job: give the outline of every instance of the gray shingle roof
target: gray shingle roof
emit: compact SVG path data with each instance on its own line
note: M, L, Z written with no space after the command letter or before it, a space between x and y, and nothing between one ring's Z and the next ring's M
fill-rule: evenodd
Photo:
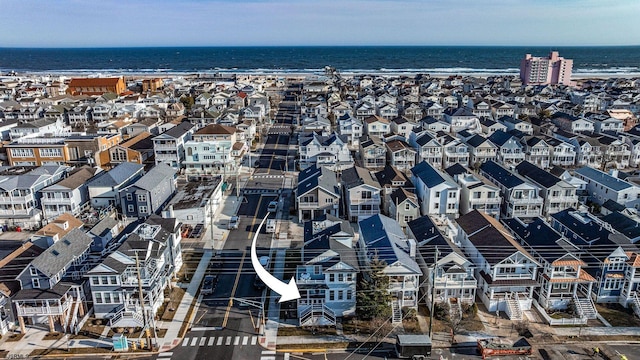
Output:
M79 229L74 229L61 239L55 243L39 256L33 260L31 264L45 275L51 277L60 272L63 268L67 266L77 257L88 249L93 240L83 231Z
M114 168L95 177L88 182L88 186L110 187L115 186L121 184L134 174L142 170L144 166L140 164L128 162L123 162Z
M161 183L168 178L171 178L175 176L176 170L172 167L164 163L159 163L153 167L150 171L139 179L131 186L133 186L149 191L153 190L157 186Z

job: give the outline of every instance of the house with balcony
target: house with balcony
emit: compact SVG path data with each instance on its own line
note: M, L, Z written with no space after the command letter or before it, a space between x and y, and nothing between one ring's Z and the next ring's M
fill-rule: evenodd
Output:
M494 132L499 130L501 131L505 131L507 130L506 126L496 121L489 117L487 118L482 118L480 119L480 123L482 131L482 135L487 137L492 135Z
M515 167L514 171L540 188L540 195L544 200L543 210L542 214L546 217L554 213L570 208L576 208L578 205L578 197L576 187L555 176L549 172L538 167L526 161L524 161Z
M395 219L405 232L409 222L420 217L420 207L416 194L404 188L398 188L389 195L388 206L388 213L390 217Z
M469 150L468 146L459 139L453 137L447 134L442 134L438 137L438 141L442 144L443 152L442 167L443 169L451 166L455 164L459 164L463 166L469 166Z
M517 218L503 219L504 223L517 240L540 264L537 277L539 290L534 296L539 305L546 310L565 310L573 302L578 310L579 316L585 318L593 318L597 317L597 312L591 300L591 295L596 279L587 272L587 264L582 258L586 256L579 247L568 241L541 218L535 218L530 222L524 222Z
M391 133L391 127L390 120L381 117L376 115L366 117L363 121L365 128L365 134L370 137L374 137L381 138Z
M25 229L39 229L42 224L43 216L40 204L42 196L41 190L46 187L53 184L63 178L69 168L63 166L51 165L34 168L32 167L16 167L0 170L0 224L13 228L18 227Z
M622 205L625 205L640 198L640 187L633 183L620 179L609 174L593 168L586 166L575 170L574 174L577 178L587 182L586 190L589 194L589 199L598 204L604 204L607 200L611 200Z
M140 225L108 256L86 273L93 303L94 316L98 319L108 320L110 327L142 327L146 324L155 328L155 315L165 299L164 291L182 265L181 244L181 224L174 219L153 215ZM144 303L140 302L139 288L142 288L142 296Z
M620 133L624 131L624 120L608 116L604 116L601 118L599 117L590 119L594 122L594 131L598 133L616 133L614 134Z
M185 153L184 144L191 139L193 129L193 125L189 122L185 121L160 134L152 139L153 140L155 164L164 163L169 165L175 169L180 169L185 158Z
M334 133L327 136L320 135L316 133L311 133L310 136L305 136L300 138L299 155L299 161L300 169L305 169L310 166L315 165L318 167L325 166L335 171L340 171L346 168L353 166L353 161L346 137Z
M411 179L415 187L416 194L420 200L421 206L421 215L445 215L453 218L457 217L459 209L460 189L458 185L449 175L438 170L429 164L423 161L411 169Z
M525 159L525 154L523 150L523 146L517 138L510 134L502 131L497 131L487 138L497 147L497 160L507 167L515 166Z
M498 156L498 148L495 144L484 137L476 134L470 138L465 141L468 147L470 156L469 161L472 166L478 166L483 163L487 161L493 160L497 160Z
M381 271L385 275L389 277L389 292L392 296L392 323L400 323L402 319L402 308L418 309L418 294L422 272L416 260L416 243L405 235L398 223L394 220L383 215L378 214L359 221L358 256L362 268L369 268L371 263L375 259L384 262L385 266Z
M542 137L534 136L525 137L523 144L524 146L523 151L525 155L525 160L541 168L546 169L551 167L551 154L553 147L546 142Z
M441 234L437 227L429 216L424 216L409 222L407 230L409 238L414 240L418 249L418 262L422 270L423 276L426 281L423 290L426 305L430 308L432 294L435 294L435 302L448 305L450 311L454 312L461 309L460 303L473 304L476 296L477 282L474 273L474 266L459 248Z
M433 133L443 132L444 133L451 133L451 125L443 120L439 120L437 117L429 116L423 118L419 121L419 125L425 130L427 130Z
M70 128L64 125L62 119L51 120L47 119L37 119L39 120L25 121L19 121L15 126L10 129L9 135L12 140L27 136L32 137L42 137L46 134L59 134L65 132L70 132Z
M540 188L522 177L509 171L494 161L489 161L484 163L480 167L480 173L495 185L499 187L503 201L501 212L502 217L510 218L513 217L534 217L541 216L543 209L544 200L540 195Z
M351 115L347 113L345 115L338 117L337 121L338 125L338 133L343 136L346 136L348 144L353 147L357 147L359 144L359 139L363 136L364 132L364 126L362 122L356 118Z
M300 222L316 218L326 214L338 217L340 213L341 186L337 179L336 173L323 166L319 167L313 165L299 172L296 191L296 206L298 210L298 218Z
M172 197L176 191L176 169L164 163L161 163L156 165L144 175L130 185L118 191L118 197L122 214L128 217L146 218L152 214L157 214Z
M91 206L97 209L117 206L119 202L118 192L134 182L144 175L144 166L136 163L125 162L120 164L108 171L102 172L88 181L87 186Z
M348 221L342 220L331 215L323 215L304 223L304 242L300 250L301 264L296 267L296 280L301 296L297 301L297 311L300 326L325 325L335 325L339 318L355 315L356 306L356 285L359 268L358 260L354 245L354 232Z
M384 168L386 164L386 146L379 137L364 137L360 139L359 150L362 166L369 169L375 170L379 170Z
M12 300L15 308L21 331L25 333L25 318L29 318L31 323L44 323L48 324L50 332L60 331L77 333L79 321L87 310L83 286L77 283L89 269L87 261L92 240L82 229L74 229L35 258L20 273L16 278L21 284L21 290L17 292Z
M397 117L391 120L391 125L392 133L401 136L404 140L408 140L410 135L416 127L418 129L418 125L414 121L410 121L403 117Z
M243 154L235 151L238 142L237 135L237 128L218 124L210 124L194 132L192 136L192 140L185 142L185 162L186 174L190 176L208 175L221 174L225 173L230 174L235 172ZM241 144L240 149L242 150L246 144Z
M434 135L427 131L422 131L418 133L412 132L409 137L409 142L413 147L417 153L417 157L416 161L420 162L424 161L438 169L442 167L443 148L441 143L436 138Z
M491 107L490 102L480 97L474 99L470 99L466 104L466 108L470 110L475 115L479 118L491 118Z
M590 137L585 138L580 138L573 141L577 150L576 163L577 166L587 166L595 168L601 168L604 158L603 148L602 145L598 139Z
M67 164L70 160L69 151L64 137L34 137L31 135L27 137L22 137L4 146L6 150L8 162L10 166L31 166L54 165L62 165Z
M489 312L503 311L512 320L521 320L525 318L523 312L531 309L535 289L538 287L537 277L539 264L532 255L519 244L499 221L484 213L475 210L456 219L458 230L457 241L467 257L475 266L475 277L478 281L478 293L481 300Z
M41 206L43 213L43 219L48 222L63 214L68 213L77 216L81 213L84 207L88 205L89 201L89 196L87 182L102 170L96 167L83 166L71 172L66 178L65 178L52 185L42 189Z
M459 164L456 164L444 170L451 178L453 178L460 187L460 207L459 205L460 214L464 215L474 210L479 210L495 218L499 218L502 202L502 198L500 193L500 189L482 176L473 172Z
M606 223L589 214L585 209L569 209L552 215L551 220L551 227L563 235L567 240L581 249L584 255L582 259L587 263L587 272L596 279L591 296L596 303L618 303L624 306L632 306L639 307L638 294L640 279L635 269L640 265L637 263L638 249L636 245L630 243L618 234Z
M588 119L579 117L562 112L555 112L551 117L551 122L563 130L574 134L581 133L593 133L595 129L593 121Z
M623 140L616 137L605 135L593 136L600 142L603 153L603 164L604 168L624 169L629 167L631 154L630 146Z
M481 127L479 117L470 110L464 107L459 108L449 108L444 111L444 120L451 125L451 131L455 133L463 130L467 130L478 133L481 131Z
M354 166L343 171L340 179L344 193L343 197L346 209L346 215L351 222L355 222L367 217L381 213L382 194L382 189L380 185L372 174L368 169L356 166Z
M406 142L402 140L395 139L386 142L387 158L388 162L394 167L403 172L407 172L415 166L416 156L416 151L411 147Z
M360 104L355 107L355 114L358 120L364 121L368 118L370 118L376 116L376 108L374 104L367 101L362 101Z
M129 162L141 164L146 164L153 158L154 152L154 148L151 133L147 132L143 132L118 145L113 146L105 151L100 152L100 163L107 169L112 168L124 162Z
M571 167L576 164L577 156L576 147L564 141L551 137L543 137L544 141L551 147L550 158L550 162L552 166Z

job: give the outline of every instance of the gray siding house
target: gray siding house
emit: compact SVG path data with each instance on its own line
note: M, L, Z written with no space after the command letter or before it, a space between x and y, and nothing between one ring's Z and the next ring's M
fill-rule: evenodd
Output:
M119 191L119 195L122 212L125 215L131 217L145 218L152 214L157 213L161 210L163 205L172 197L176 190L176 181L175 179L176 169L164 163L159 163L146 174L131 185Z

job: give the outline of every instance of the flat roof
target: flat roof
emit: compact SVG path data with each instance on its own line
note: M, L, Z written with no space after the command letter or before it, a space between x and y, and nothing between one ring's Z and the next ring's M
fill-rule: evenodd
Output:
M169 205L172 205L174 210L181 210L193 208L204 207L208 199L210 199L214 191L221 184L221 177L217 176L218 177L208 178L204 181L198 181L188 182L184 187L180 188L170 202Z

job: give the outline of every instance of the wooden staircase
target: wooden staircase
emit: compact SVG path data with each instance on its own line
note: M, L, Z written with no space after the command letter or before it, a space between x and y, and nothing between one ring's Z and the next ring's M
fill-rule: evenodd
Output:
M520 306L518 294L516 293L506 297L506 312L510 320L519 320L517 321L523 320L523 314L522 310Z
M589 319L597 319L597 311L590 298L581 298L576 295L575 294L573 298L578 314L582 317Z

